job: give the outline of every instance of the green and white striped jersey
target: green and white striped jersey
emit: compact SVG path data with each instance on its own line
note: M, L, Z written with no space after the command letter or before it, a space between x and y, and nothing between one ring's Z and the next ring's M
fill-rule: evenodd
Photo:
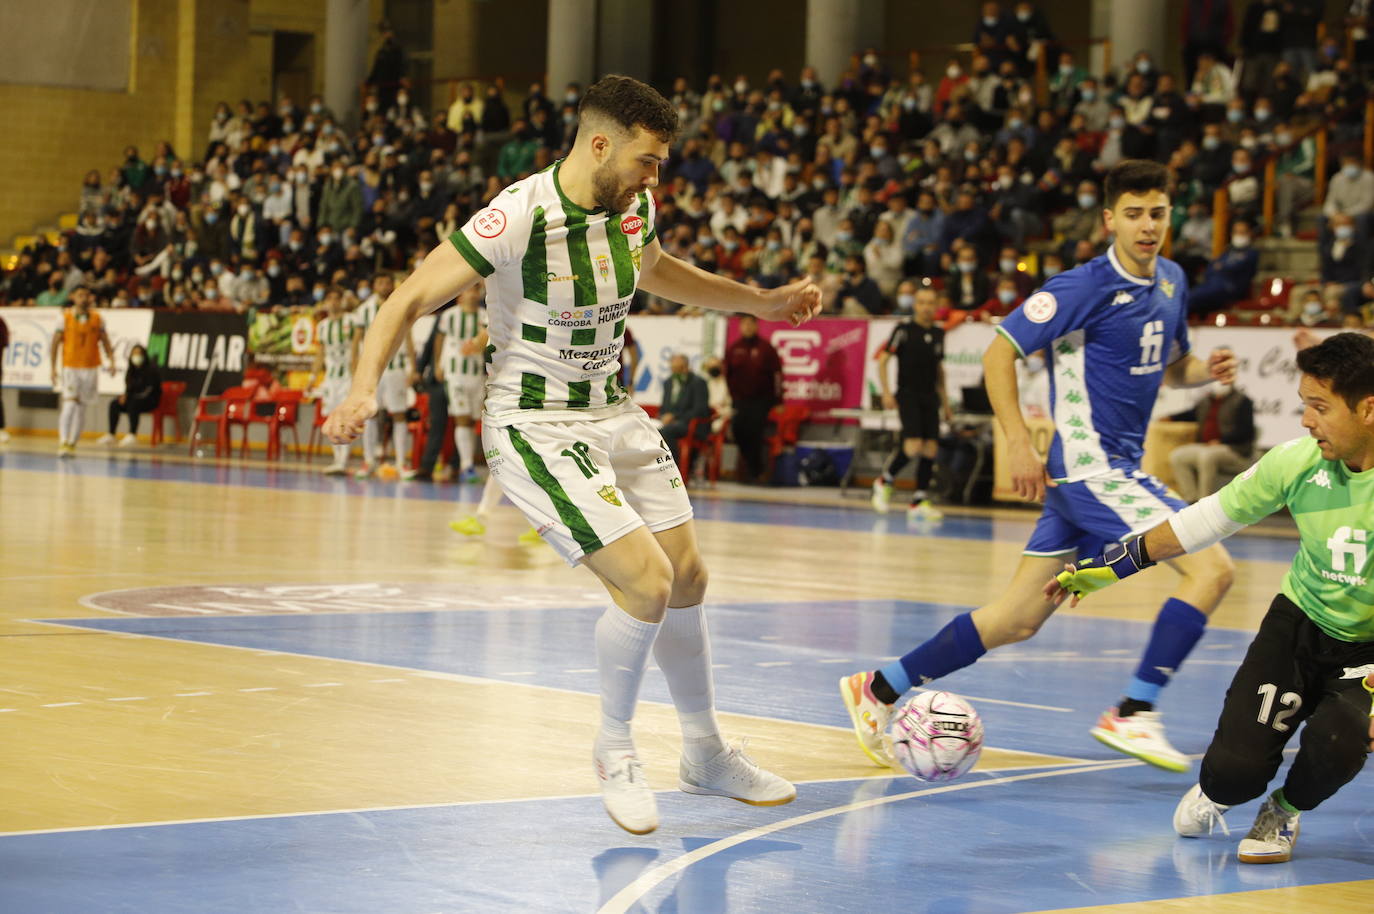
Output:
M462 344L477 337L488 322L484 310L467 312L455 306L440 316L438 331L445 335L440 360L445 378L450 381L464 376L484 377L484 357L482 352L464 356L461 350Z
M1282 581L1281 591L1304 611L1327 635L1346 642L1374 642L1374 492L1374 469L1354 473L1340 460L1325 460L1315 439L1308 437L1292 440L1274 449L1218 492L1222 509L1233 522L1249 525L1287 505L1301 535L1299 549Z
M373 294L367 301L360 305L349 315L355 328L364 334L374 321L383 302L379 295ZM385 372L404 371L408 368L406 349L403 341L384 370Z
M322 348L325 374L326 379L346 378L351 375L351 343L352 325L347 314L336 317L328 317L318 323L315 329L317 345Z
M643 247L654 240L654 202L650 194L640 193L625 212L586 211L567 198L558 182L561 161L508 187L449 238L471 267L487 279L490 363L484 417L489 424L597 418L629 408L629 398L617 379L626 318L639 277Z

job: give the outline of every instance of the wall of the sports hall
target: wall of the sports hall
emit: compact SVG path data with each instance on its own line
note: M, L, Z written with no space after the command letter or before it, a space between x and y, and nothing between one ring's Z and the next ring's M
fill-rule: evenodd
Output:
M103 180L121 159L124 146L135 145L146 158L157 141L170 138L179 156L202 156L214 107L219 101L266 100L271 94L274 30L313 34L315 92L323 89L326 0L51 0L47 5L54 16L67 15L75 19L66 33L37 25L16 14L0 15L9 31L0 46L19 47L27 40L56 39L60 46L49 53L80 47L83 54L112 53L109 36L82 34L83 3L126 3L129 8L128 80L124 90L98 90L0 82L0 109L7 123L6 142L0 145L0 251L10 246L11 239L76 208L82 178L91 168L100 168ZM370 0L371 22L380 20L385 0Z

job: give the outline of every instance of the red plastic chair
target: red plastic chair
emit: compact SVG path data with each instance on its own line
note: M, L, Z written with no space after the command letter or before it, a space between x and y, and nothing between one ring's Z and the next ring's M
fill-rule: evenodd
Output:
M200 437L200 426L208 422L216 424L215 448L217 458L230 450L230 423L240 424L245 422L244 415L251 407L251 394L245 387L233 387L216 396L207 396L199 398L189 437L189 454L194 456Z
M810 417L810 408L797 404L782 404L772 408L769 414L769 419L775 426L773 432L765 439L768 461L768 478L772 478L774 463L786 447L795 446L800 436L800 428Z
M301 457L301 446L297 429L299 409L304 397L303 391L295 390L283 390L271 401L273 408L267 420L267 430L268 460L280 459L282 448L282 433L284 429L289 431L293 440L295 457L298 461Z
M151 445L156 446L162 443L164 438L164 420L170 417L173 421L176 436L175 441L179 443L183 433L178 412L178 401L185 392L187 383L178 381L164 381L162 385L161 396L158 404L151 414L152 420Z
M710 431L718 416L717 410L713 408L709 417L693 419L689 422L687 434L681 441L681 457L679 465L684 468L684 473L690 473L694 453L699 452L703 454L706 462L704 469L707 479L713 484L718 481L727 427L724 423L719 431ZM703 425L708 430L703 438L698 434Z
M430 421L429 410L429 399L428 394L420 393L416 395L415 409L420 417L416 420L408 420L407 425L411 439L411 452L409 466L413 468L418 468L422 458ZM399 465L402 460L402 455L396 454L396 460Z
M307 444L307 462L313 463L316 452L323 442L322 428L329 416L324 411L322 399L317 399L313 401L315 408L314 416Z

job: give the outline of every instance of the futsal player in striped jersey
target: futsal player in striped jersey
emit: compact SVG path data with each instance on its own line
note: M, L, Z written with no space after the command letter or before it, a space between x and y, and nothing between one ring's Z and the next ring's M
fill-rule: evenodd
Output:
M353 325L343 306L343 298L340 290L333 288L328 290L322 302L328 315L315 327L317 347L314 366L314 372L319 384L322 409L326 415L331 414L347 396L351 380L352 346ZM351 446L345 444L332 444L333 460L324 471L324 475L342 475L346 473Z
M459 480L464 482L476 481L475 458L476 448L475 421L480 419L485 387L485 367L482 349L486 344L486 314L481 306L483 291L480 284L462 292L457 301L457 306L441 314L434 344L436 351L436 378L447 386L448 414L455 420L454 438L459 457Z
M430 254L379 310L364 341L349 397L330 418L325 432L340 443L354 439L377 410L378 380L415 321L486 278L491 358L483 416L483 448L504 492L568 563L585 565L601 579L613 601L595 625L602 716L591 758L607 812L623 829L641 835L658 827L658 807L637 755L630 724L650 652L664 674L684 733L678 787L689 794L729 797L753 805L777 805L794 800L796 788L724 742L715 717L710 648L703 606L708 575L698 549L686 487L662 438L617 380L626 318L636 289L693 306L801 324L821 311L821 292L807 279L766 291L706 272L662 251L655 232L652 190L679 126L674 108L652 88L626 76L607 76L588 89L580 105L578 134L568 157L508 187Z
M392 354L377 384L376 393L380 406L391 418L396 467L402 479L414 478L415 471L409 464L409 437L405 414L409 404L407 393L410 386L418 380L414 372L416 362L413 344L408 333L401 347ZM381 272L373 279L373 295L351 313L353 360L355 368L364 335L375 319L382 304L396 288L391 273ZM379 413L371 419L363 437L365 464L357 476L368 477L379 467L384 449L381 438L383 421Z

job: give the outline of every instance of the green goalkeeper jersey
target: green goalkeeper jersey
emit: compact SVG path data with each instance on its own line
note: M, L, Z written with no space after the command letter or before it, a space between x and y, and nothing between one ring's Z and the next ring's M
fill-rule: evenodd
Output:
M1287 505L1300 533L1300 546L1282 583L1282 593L1298 605L1327 635L1346 642L1374 642L1374 564L1371 549L1374 543L1374 469L1354 473L1341 461L1324 459L1315 438L1303 437L1278 446L1219 492L1221 507L1234 522L1249 525Z

